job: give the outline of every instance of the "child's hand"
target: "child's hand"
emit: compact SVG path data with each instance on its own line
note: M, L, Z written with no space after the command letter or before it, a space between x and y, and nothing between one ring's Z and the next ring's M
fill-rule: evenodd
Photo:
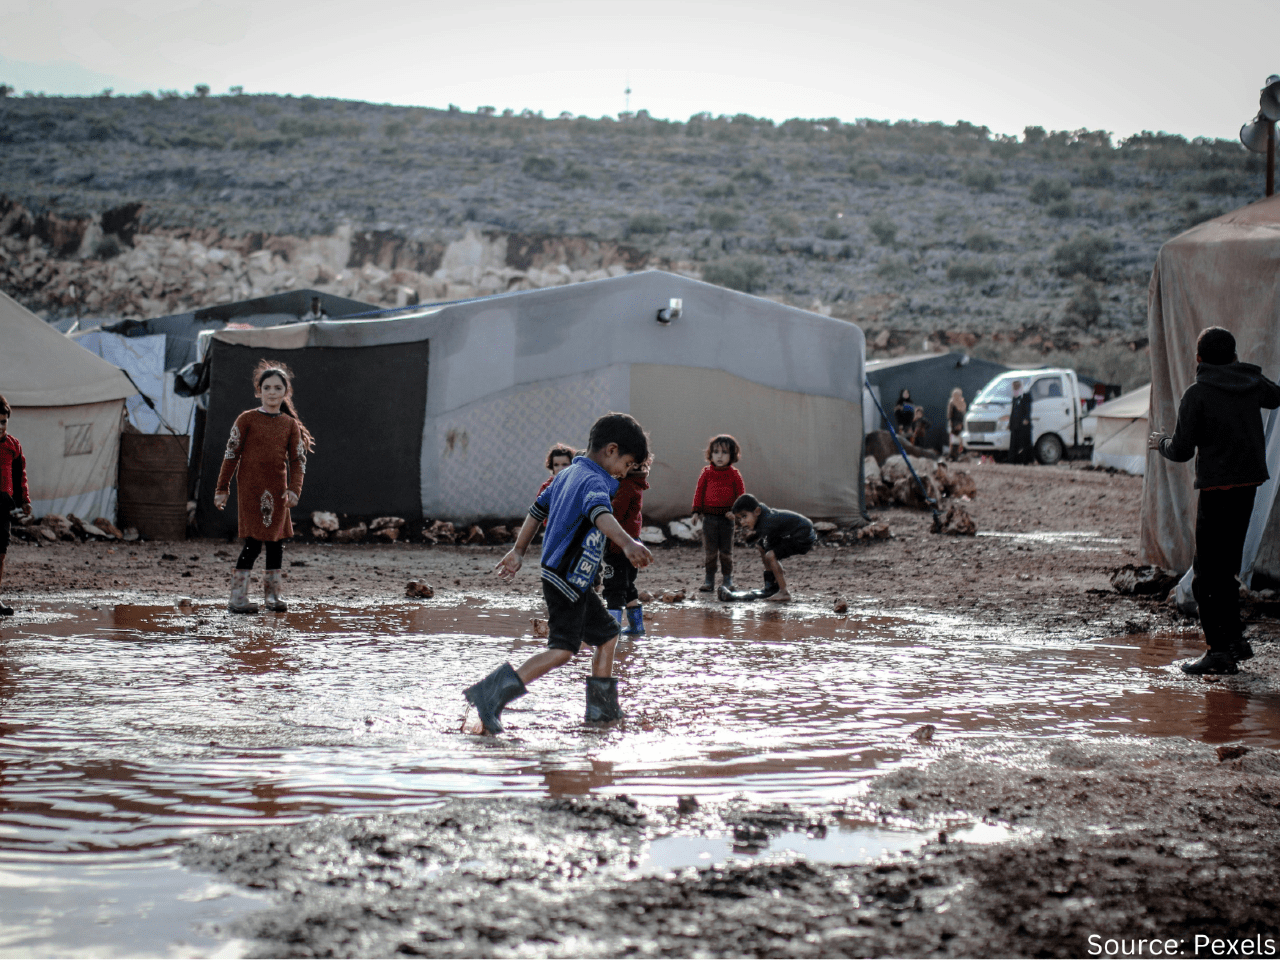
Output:
M638 569L642 569L652 563L653 557L650 551L642 542L632 539L624 549L624 554L629 562Z
M32 516L32 508L30 503L25 503L20 509L20 513L24 518L28 518Z
M225 506L229 498L229 494L220 493L214 495L214 505L217 510L221 511Z
M286 491L285 496L286 502L289 507L293 507L297 506L299 499L295 493L291 491Z
M522 567L522 556L513 548L504 556L494 568L494 572L503 580L512 580Z

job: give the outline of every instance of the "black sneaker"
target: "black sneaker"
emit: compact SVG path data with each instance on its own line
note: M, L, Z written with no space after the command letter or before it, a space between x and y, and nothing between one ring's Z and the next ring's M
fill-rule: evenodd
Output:
M1238 673L1238 668L1235 659L1230 652L1223 650L1210 650L1198 660L1180 665L1182 672L1191 675L1233 675Z
M1231 655L1238 663L1253 658L1254 651L1250 643L1246 640L1240 639L1233 644L1230 651Z

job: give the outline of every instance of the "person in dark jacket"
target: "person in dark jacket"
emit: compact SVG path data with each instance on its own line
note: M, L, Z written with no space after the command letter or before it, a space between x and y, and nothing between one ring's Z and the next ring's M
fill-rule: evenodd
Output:
M1013 381L1012 387L1013 395L1010 413L1010 463L1029 464L1033 460L1032 413L1032 398L1029 390L1024 389L1023 381Z
M1236 576L1241 568L1243 549L1257 489L1268 478L1261 410L1280 407L1280 386L1265 377L1258 366L1238 361L1234 336L1221 327L1203 329L1197 341L1196 380L1182 396L1174 435L1152 432L1147 446L1173 462L1186 462L1196 455L1195 486L1200 492L1196 521L1192 587L1209 651L1199 660L1183 664L1181 670L1192 675L1238 673L1238 662L1254 656L1251 646L1242 637Z

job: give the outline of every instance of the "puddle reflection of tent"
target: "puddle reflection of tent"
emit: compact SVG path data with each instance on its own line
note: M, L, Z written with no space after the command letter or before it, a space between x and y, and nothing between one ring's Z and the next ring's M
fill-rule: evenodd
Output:
M1150 284L1148 321L1152 368L1150 404L1152 430L1172 432L1180 398L1196 377L1195 346L1200 329L1220 325L1235 334L1240 361L1258 364L1269 378L1280 372L1280 201L1278 194L1201 224L1166 242L1159 252ZM1196 498L1192 465L1172 463L1157 455L1150 457L1143 490L1141 517L1141 541L1144 562L1186 571L1193 560ZM1280 581L1280 510L1275 509L1277 482L1280 477L1280 415L1263 411L1267 435L1267 465L1271 479L1258 489L1242 567L1258 588L1262 580Z
M1095 408L1092 415L1097 419L1092 459L1095 465L1115 468L1134 475L1145 474L1148 452L1150 383Z
M645 499L645 515L661 522L688 514L707 439L716 432L731 432L742 442L746 484L767 502L817 517L852 519L861 514L863 333L852 324L675 275L653 271L596 281L414 309L390 318L310 323L259 330L225 330L212 334L208 352L211 385L199 483L200 527L207 535L225 532L233 518L208 509L228 432L236 414L253 405L250 372L261 357L286 361L296 370L299 411L317 438L298 514L320 509L356 516L387 514L461 519L523 516L545 474L544 453L557 440L584 447L591 422L608 411L630 412L649 430L656 457ZM669 323L658 323L658 311L679 298L684 312Z
M72 513L86 520L115 516L117 463L125 399L136 394L136 388L119 368L81 348L5 294L0 295L0 391L14 408L9 428L23 445L34 515Z

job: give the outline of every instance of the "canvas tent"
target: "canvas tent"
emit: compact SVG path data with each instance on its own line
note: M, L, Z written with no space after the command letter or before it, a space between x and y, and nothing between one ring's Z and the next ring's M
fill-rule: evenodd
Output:
M126 410L130 423L141 432L148 434L170 433L190 436L196 401L192 397L179 395L174 388L174 378L165 370L166 336L161 334L129 337L96 329L70 334L72 341L125 371L139 392L126 400Z
M72 513L89 521L100 516L114 518L118 451L125 399L138 391L120 369L80 347L6 295L0 292L0 391L14 408L9 430L21 441L28 464L29 486L35 515Z
M226 330L212 335L207 355L211 385L199 486L200 524L205 532L226 532L232 519L209 508L226 438L235 415L254 404L248 375L260 358L285 360L296 370L299 411L317 438L298 515L324 510L355 515L452 518L523 516L545 474L544 456L553 441L585 446L590 423L607 411L631 412L649 430L656 457L644 503L646 517L660 521L687 515L709 436L730 431L741 440L747 488L770 503L815 517L854 518L861 513L863 337L854 325L672 274L648 272L424 308L393 319L324 322L260 330ZM684 301L681 316L664 325L656 316L674 297Z
M1151 387L1147 384L1104 404L1098 405L1093 412L1097 425L1095 430L1092 462L1096 465L1115 468L1136 475L1144 475L1147 461L1147 440L1150 432L1148 415Z
M1150 280L1148 321L1152 368L1150 419L1152 430L1171 432L1175 424L1179 399L1196 376L1195 345L1199 330L1216 324L1235 334L1239 359L1259 365L1268 377L1280 375L1280 198L1277 194L1194 227L1162 245ZM1192 465L1171 463L1154 452L1148 455L1141 514L1141 542L1144 561L1177 570L1187 570L1193 558L1196 497ZM1272 480L1258 490L1243 568L1280 581L1280 512L1274 509L1277 476L1280 472L1280 436L1276 415L1263 417L1268 428L1268 467Z
M994 362L973 358L959 352L914 355L867 361L866 377L888 416L892 417L892 411L902 388L909 389L914 402L923 405L931 425L923 446L936 449L943 449L948 441L946 412L952 389L959 386L967 403L992 379L1009 368ZM874 406L870 404L872 416L866 426L867 431L886 428Z

